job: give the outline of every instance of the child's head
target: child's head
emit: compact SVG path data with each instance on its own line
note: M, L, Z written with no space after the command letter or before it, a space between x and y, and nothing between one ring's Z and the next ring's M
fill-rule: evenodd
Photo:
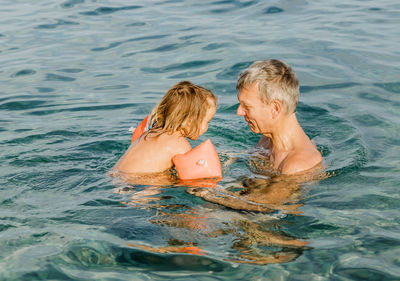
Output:
M153 110L150 119L151 131L156 131L162 133L173 133L177 131L181 132L183 136L192 139L196 139L208 129L208 123L214 115L216 110L217 99L212 92L200 86L198 86L188 81L182 81L170 88L157 106Z

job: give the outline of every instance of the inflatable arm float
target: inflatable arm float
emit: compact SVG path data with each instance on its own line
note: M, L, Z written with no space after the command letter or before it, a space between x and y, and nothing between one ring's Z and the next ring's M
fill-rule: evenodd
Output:
M149 125L148 122L149 116L150 115L146 116L136 128L133 133L132 137L131 142L132 143L137 139L147 130L148 130Z
M184 154L180 154L176 155L172 159L178 174L178 177L183 180L206 178L222 178L222 171L220 161L217 153L214 146L209 138L207 140L191 150Z
M209 138L206 141L184 154L175 155L172 159L178 174L178 177L183 180L188 180L206 178L222 178L222 170L220 160L213 144ZM137 127L134 131L131 141L131 144L142 135L149 127L149 116L146 117Z

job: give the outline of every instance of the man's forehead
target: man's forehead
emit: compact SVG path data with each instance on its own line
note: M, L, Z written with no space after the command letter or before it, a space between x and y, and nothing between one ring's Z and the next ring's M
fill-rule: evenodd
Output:
M239 101L249 101L260 98L259 97L259 95L258 82L254 82L253 84L249 85L247 85L239 90L237 96Z

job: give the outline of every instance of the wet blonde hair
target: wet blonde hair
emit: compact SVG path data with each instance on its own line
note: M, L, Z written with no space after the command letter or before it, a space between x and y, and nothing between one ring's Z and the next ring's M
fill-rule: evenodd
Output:
M150 127L149 132L155 132L159 134L167 133L171 134L177 131L181 132L183 136L192 139L198 138L200 127L210 107L216 107L217 103L217 99L211 91L188 81L182 81L170 88L158 104L153 110L150 116Z
M269 60L255 62L241 73L238 78L238 81L236 86L237 90L241 90L242 88L250 86L255 82L259 82L258 88L262 101L268 104L273 100L280 100L285 105L288 114L295 113L299 98L299 82L295 73L289 65L284 62L274 59Z

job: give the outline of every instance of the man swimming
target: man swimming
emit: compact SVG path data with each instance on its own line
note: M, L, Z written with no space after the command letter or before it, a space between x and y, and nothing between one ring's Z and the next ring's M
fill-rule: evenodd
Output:
M281 61L272 59L273 60L259 61L254 63L240 74L237 83L239 106L237 110L237 115L244 117L252 131L262 135L258 143L258 145L270 151L269 157L271 162L271 166L283 174L296 174L311 169L321 163L322 157L316 146L312 143L299 124L296 117L295 113L299 97L299 83L295 73L290 66Z
M261 154L266 160L264 164L257 168L257 172L268 176L247 179L242 182L244 189L239 192L232 193L228 191L218 192L209 189L195 188L189 188L186 192L201 197L208 201L226 206L235 209L265 212L269 212L275 209L285 209L290 212L296 213L297 205L292 205L293 209L289 211L285 205L289 202L296 202L300 183L323 178L327 175L321 173L322 156L298 123L295 113L299 97L299 83L295 73L290 66L281 61L273 59L272 60L258 61L240 73L237 84L239 105L236 115L243 116L252 131L262 135L257 145L261 150Z

